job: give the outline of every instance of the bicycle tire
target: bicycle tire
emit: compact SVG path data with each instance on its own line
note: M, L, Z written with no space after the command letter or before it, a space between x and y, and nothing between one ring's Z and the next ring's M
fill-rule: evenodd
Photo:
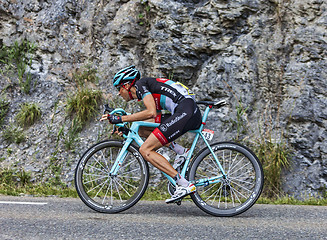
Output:
M231 217L242 213L246 211L255 204L261 193L263 188L264 177L262 167L260 162L256 156L251 150L244 146L233 142L222 142L213 144L211 146L219 160L226 174L226 179L222 178L220 182L213 183L211 184L208 182L202 186L197 186L197 191L190 196L196 205L205 212L215 216L224 217ZM199 179L221 176L222 174L209 149L205 147L194 159L191 164L188 174L189 180L196 182Z
M122 163L116 176L110 176L110 170L117 156L124 144L123 141L117 140L107 140L94 145L87 150L80 159L75 171L75 186L78 194L81 199L87 206L96 211L104 213L117 213L126 210L131 207L139 201L145 192L149 181L149 168L147 163L139 152L137 147L131 144L127 150L128 152L123 163Z

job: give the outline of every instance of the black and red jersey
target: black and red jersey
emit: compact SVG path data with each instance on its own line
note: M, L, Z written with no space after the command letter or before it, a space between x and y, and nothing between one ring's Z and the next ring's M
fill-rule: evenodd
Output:
M142 78L135 83L137 98L141 101L146 95L151 94L154 98L156 105L156 110L168 110L173 114L176 107L183 99L188 98L194 98L194 96L186 86L181 83L172 81L172 80L160 78Z

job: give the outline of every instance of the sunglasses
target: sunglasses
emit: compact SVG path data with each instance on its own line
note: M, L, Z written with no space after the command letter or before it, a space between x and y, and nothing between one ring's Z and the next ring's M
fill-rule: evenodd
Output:
M123 83L117 86L116 87L117 91L120 91L121 87L125 88L126 90L125 85L129 83Z

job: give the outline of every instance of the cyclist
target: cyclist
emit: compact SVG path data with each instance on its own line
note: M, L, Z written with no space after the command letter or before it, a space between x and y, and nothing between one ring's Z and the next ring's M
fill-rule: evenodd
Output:
M146 108L145 110L129 115L120 116L104 114L100 120L108 119L111 124L116 124L124 122L129 122L151 120L158 119L157 111L163 109L171 112L171 116L161 119L160 125L151 132L139 150L143 157L154 166L176 180L176 190L171 198L166 200L166 203L172 203L196 191L196 187L179 174L162 155L156 152L156 150L172 142L188 131L199 128L202 122L201 113L194 99L188 88L181 83L166 79L158 78L140 78L140 73L133 65L119 71L114 77L113 84L119 92L119 95L126 101L130 101L134 99L142 100Z

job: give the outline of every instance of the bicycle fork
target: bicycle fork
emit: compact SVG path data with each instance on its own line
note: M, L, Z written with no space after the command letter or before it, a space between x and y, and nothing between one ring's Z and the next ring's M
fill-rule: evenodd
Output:
M115 176L119 170L120 166L122 165L125 158L128 153L128 151L127 150L131 143L132 143L133 139L127 139L123 145L123 146L118 155L110 171L110 176Z

